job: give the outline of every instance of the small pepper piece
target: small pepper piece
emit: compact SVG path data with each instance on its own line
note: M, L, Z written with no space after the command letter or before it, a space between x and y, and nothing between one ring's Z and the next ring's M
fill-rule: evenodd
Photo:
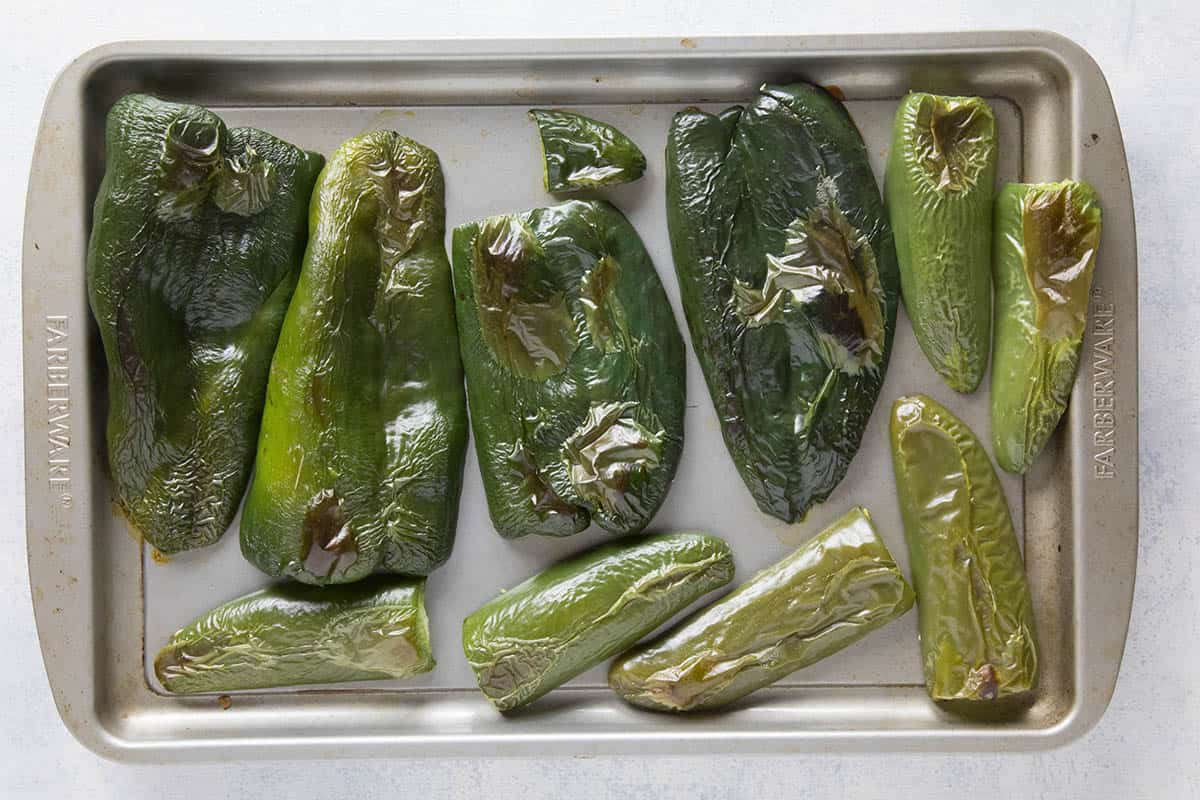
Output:
M493 599L463 621L463 648L482 691L497 710L506 711L525 705L598 663L621 652L706 593L727 584L735 574L732 554L726 542L702 533L672 533L603 545L558 563Z
M1094 189L1084 182L1066 181L1056 183L1007 185L996 200L994 250L996 332L991 385L991 430L993 447L999 466L1010 472L1025 474L1046 445L1066 409L1075 382L1090 297L1090 289L1101 232L1101 211Z
M544 161L543 184L548 192L564 192L630 182L641 177L646 167L646 159L635 143L615 127L579 114L560 110L532 109L528 115L537 124Z
M893 406L891 433L894 472L917 597L923 666L928 693L935 700L990 701L1031 691L1037 686L1038 656L1031 597L1027 585L1023 561L1002 487L982 446L966 425L930 397L916 395L898 398Z
M685 712L725 706L804 667L829 656L906 613L913 605L913 593L878 534L865 508L855 507L784 559L762 571L730 593L658 637L623 654L610 666L609 685L626 702L655 710Z
M154 659L155 674L164 687L172 693L189 694L336 682L404 678L434 669L435 663L430 649L429 626L424 606L424 579L380 576L349 586L325 588L284 584L250 593L208 612L174 634Z

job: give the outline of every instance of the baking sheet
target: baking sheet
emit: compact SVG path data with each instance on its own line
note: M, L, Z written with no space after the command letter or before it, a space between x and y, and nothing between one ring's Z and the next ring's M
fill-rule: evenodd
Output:
M51 688L67 727L88 746L112 758L139 760L416 754L789 751L799 749L1039 749L1078 736L1101 716L1116 680L1132 594L1137 528L1136 252L1127 174L1116 115L1099 70L1080 48L1050 33L998 33L872 37L329 43L148 43L112 45L85 55L62 75L48 99L31 175L24 258L27 514L33 600ZM607 690L599 667L520 714L502 718L479 696L458 644L461 617L487 599L558 558L608 537L599 531L564 539L503 540L491 530L473 452L468 457L458 539L451 561L430 578L428 600L438 669L415 680L236 694L229 706L213 697L177 698L158 692L146 663L171 632L205 610L266 582L239 554L235 528L216 547L155 562L113 510L103 455L103 361L85 303L83 268L92 199L103 168L102 123L109 104L122 93L140 90L210 106L232 125L255 125L322 153L367 128L393 128L438 150L446 173L448 225L554 201L540 189L539 151L527 108L568 106L616 124L637 140L651 162L643 180L604 193L632 219L655 262L683 328L665 224L662 152L671 115L691 102L715 109L750 98L759 81L800 77L841 88L864 135L876 174L881 176L895 103L908 87L989 97L1000 124L1000 179L1085 178L1097 186L1106 217L1080 374L1068 417L1027 480L1001 476L1025 550L1042 648L1042 684L1036 704L1018 719L989 725L951 716L929 702L921 685L915 612L723 713L680 718L629 709ZM889 405L900 393L927 391L952 408L987 441L987 385L966 399L946 389L928 367L901 312L889 375L859 454L840 488L802 524L788 526L757 512L724 448L699 367L689 349L686 443L676 482L652 529L706 529L731 541L741 580L779 558L854 503L867 504L895 557L908 570L885 437Z

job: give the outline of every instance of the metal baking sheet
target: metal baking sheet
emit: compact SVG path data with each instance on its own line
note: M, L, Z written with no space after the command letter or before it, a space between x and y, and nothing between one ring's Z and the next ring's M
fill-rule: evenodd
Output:
M548 753L1043 748L1077 737L1101 716L1115 684L1131 603L1137 532L1136 248L1125 158L1110 96L1095 63L1073 43L1046 33L998 33L867 37L354 43L176 43L112 45L87 54L66 69L48 98L30 181L24 259L27 504L30 569L39 633L56 702L69 729L89 747L121 760L487 753ZM717 108L749 98L760 82L798 77L841 89L881 176L896 102L908 87L988 97L999 122L1001 180L1088 179L1100 193L1106 216L1084 353L1071 410L1045 455L1026 479L1002 476L1024 549L1042 645L1043 677L1038 702L1018 720L988 725L949 716L927 701L921 677L914 613L722 714L672 718L627 708L608 691L598 667L518 716L500 717L479 695L458 643L461 619L479 604L554 560L607 537L600 531L565 539L502 540L491 528L473 452L468 457L457 545L449 563L430 577L427 601L438 668L413 680L233 694L228 710L214 696L178 699L162 692L147 665L169 634L208 608L266 583L240 555L235 524L218 546L161 560L135 540L113 506L103 463L103 357L86 306L83 269L92 198L103 170L103 116L125 91L145 91L214 108L230 125L255 125L304 147L329 154L343 139L373 128L393 128L436 149L446 170L448 225L555 201L541 190L539 152L529 106L567 106L616 124L642 146L650 163L645 179L604 193L630 217L652 255L682 327L683 320L665 226L663 151L670 117L687 104ZM949 405L983 436L988 429L987 385L970 398L953 394L929 368L902 313L887 381L858 456L837 492L802 523L789 526L757 512L726 453L697 362L689 347L686 445L676 482L652 529L702 529L724 536L734 548L740 581L781 557L855 502L868 506L892 552L908 571L886 436L887 409L898 394L925 390Z

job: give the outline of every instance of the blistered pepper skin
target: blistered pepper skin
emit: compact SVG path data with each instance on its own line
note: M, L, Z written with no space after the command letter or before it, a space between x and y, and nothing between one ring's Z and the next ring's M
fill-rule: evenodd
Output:
M546 191L559 193L631 182L641 177L646 167L645 157L635 143L615 127L579 114L560 110L534 109L528 113L537 126L543 154L543 184Z
M165 689L177 695L337 682L404 678L432 670L435 665L430 646L429 625L424 606L424 578L378 577L350 586L323 588L288 583L257 591L218 607L176 632L155 657L155 673Z
M857 449L885 376L894 332L899 290L894 242L860 134L843 106L822 89L806 84L763 87L750 107L733 107L716 116L690 108L676 115L669 133L667 149L667 215L675 265L692 342L702 367L728 450L761 511L790 522L802 519L813 504L824 501L843 478Z
M585 530L592 522L615 534L637 533L648 524L667 495L682 450L685 372L683 343L666 294L637 233L621 213L608 203L576 201L459 226L452 237L458 323L476 448L492 521L502 537L513 538L533 534L564 537Z
M992 245L992 202L998 150L994 115L986 102L979 97L950 97L915 92L903 98L895 119L885 187L887 209L895 237L903 301L918 341L929 362L952 389L966 394L976 390L986 370L991 346Z
M376 571L425 575L447 560L453 546L467 435L466 410L456 332L450 271L444 247L444 188L440 165L434 151L391 131L373 131L342 143L323 172L312 199L310 239L296 291L286 318L272 366L255 472L241 523L243 555L267 574L318 584L351 582Z
M724 706L844 648L907 612L913 605L913 593L877 533L865 509L856 507L781 561L765 569L721 599L647 643L641 644L616 659L609 670L609 684L624 701L649 709L673 712L708 710Z
M892 409L891 435L894 469L918 606L922 659L927 690L933 699L951 701L990 701L1026 693L1037 687L1038 655L1032 605L1022 558L1003 489L981 444L967 427L936 401L921 395L898 398Z
M136 532L161 552L171 553L214 544L230 525L249 479L272 352L295 283L306 236L308 198L323 159L250 127L230 129L215 115L200 107L166 102L144 95L127 95L112 106L106 125L106 170L95 202L86 268L88 294L107 360L109 406L106 433L108 459L117 502Z
M1075 382L1090 297L1090 288L1101 231L1101 210L1094 190L1085 182L1067 181L1043 184L1008 184L996 198L994 259L996 332L991 389L992 443L998 464L1009 472L1025 474L1047 443L1066 409Z
M596 664L623 651L703 595L730 582L735 571L730 548L719 538L699 533L673 533L607 544L556 564L492 600L466 618L463 627L463 648L482 691L496 709L507 711L529 703Z

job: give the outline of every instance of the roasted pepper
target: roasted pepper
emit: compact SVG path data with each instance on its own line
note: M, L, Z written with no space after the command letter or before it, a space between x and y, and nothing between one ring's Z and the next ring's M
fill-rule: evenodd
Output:
M763 87L752 106L731 108L716 116L690 108L675 116L667 144L668 224L686 317L731 456L761 510L789 522L803 518L812 504L823 501L842 479L856 451L884 379L895 326L898 283L894 245L862 139L844 107L822 89L805 84Z
M505 711L527 704L611 656L621 652L706 593L727 584L733 578L734 566L730 549L721 539L701 533L674 533L606 544L558 563L493 599L465 619L463 626L463 649L483 693L498 710Z
M107 453L116 499L135 530L158 550L170 553L212 544L228 529L245 490L253 459L270 360L296 278L307 230L306 208L322 159L256 129L227 127L216 115L200 107L166 102L144 95L126 95L111 108L106 124L106 170L96 199L86 267L88 292L107 361L108 389Z
M970 429L943 407L926 396L900 397L893 406L891 437L895 476L917 598L923 667L928 692L934 700L990 701L1031 691L1037 684L1038 658L1031 597L1027 586L1023 561L1004 493L985 451Z
M1094 189L1084 182L1064 181L1059 183L1006 185L996 201L995 224L996 337L991 388L992 442L998 465L1012 473L1025 473L1049 440L1067 406L1075 380L1086 319L1092 276L1101 233L1101 211Z
M609 683L621 698L638 706L665 711L704 710L726 705L844 648L910 610L914 594L877 533L866 510L857 506L780 562L764 570L726 596L651 641L637 646L617 659L609 670Z
M564 111L535 109L528 112L538 129L544 161L543 184L548 192L562 192L630 182L641 177L646 167L645 157L635 143L614 127L582 115Z
M593 521L611 533L639 532L654 516L670 486L682 449L685 369L683 343L663 287L636 232L620 212L606 202L573 202L459 226L452 237L458 322L475 442L493 524L503 537L518 537L533 533L560 537L580 532Z
M903 300L917 339L931 365L954 391L972 393L982 380L990 353L992 273L991 264L992 204L997 155L996 123L989 105L979 97L949 97L915 92L904 97L895 119L885 187L888 213L895 236Z
M373 131L341 144L320 177L311 205L311 237L272 366L255 473L241 524L242 553L264 572L312 583L340 583L359 579L375 571L425 575L448 559L453 543L467 434L465 402L455 326L450 271L444 247L444 184L437 155L416 142L389 131Z
M424 605L424 579L379 577L351 586L320 589L288 583L251 593L212 610L175 633L155 658L155 673L164 688L173 693L186 694L349 681L403 678L432 670L435 665L430 648L429 627Z

